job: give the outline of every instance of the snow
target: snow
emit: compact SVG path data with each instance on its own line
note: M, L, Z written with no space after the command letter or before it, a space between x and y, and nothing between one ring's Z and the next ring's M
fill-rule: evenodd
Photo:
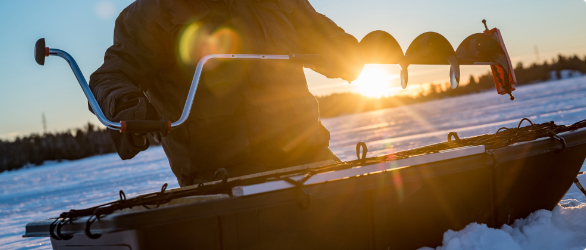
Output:
M442 246L435 248L437 250L463 250L467 249L482 250L495 250L499 249L524 250L530 249L555 250L562 249L581 250L586 249L586 197L573 185L560 204L553 211L541 210L535 212L531 214L526 218L517 220L511 225L504 225L499 229L489 228L484 224L471 223L465 228L457 232L450 230L444 233ZM586 183L586 174L583 174L578 177L581 183ZM425 247L418 250L431 250L432 248Z
M438 142L445 141L448 132L456 131L462 137L494 132L499 128L516 126L521 118L528 117L534 122L554 121L558 124L570 124L586 118L586 76L572 78L519 87L514 93L517 98L514 102L509 101L507 96L499 96L493 91L384 110L325 119L323 123L331 132L332 139L330 147L343 160L355 159L355 144L360 141L365 141L369 149L369 156L384 154ZM51 162L39 167L31 167L14 171L0 173L0 249L51 249L49 238L22 238L26 223L57 216L62 212L74 208L84 208L118 199L118 190L124 190L129 197L144 193L158 191L165 182L172 188L179 187L161 147L153 147L129 161L121 161L116 154L96 156L80 160L64 162ZM450 231L445 232L443 245L436 249L586 249L586 199L576 187L572 186L558 207L552 211L537 211L524 219L518 220L512 225L494 229L481 224L472 223L458 232ZM586 185L586 174L578 178Z
M499 229L490 228L483 224L471 223L461 230L456 232L451 230L445 231L442 246L435 248L438 250L463 250L467 249L482 250L490 250L505 249L516 250L539 249L546 250L571 249L582 250L586 248L586 204L582 203L572 207L568 207L556 206L553 211L541 210L537 211L531 214L526 218L517 220L511 225L504 225ZM431 250L432 248L425 247L419 250Z
M49 238L22 238L24 231L24 226L29 222L58 216L62 212L75 208L85 208L105 203L117 199L119 190L124 190L128 197L135 196L139 194L158 191L164 183L168 183L170 188L178 187L175 177L171 171L166 157L161 147L156 147L143 152L137 158L127 161L121 161L116 154L111 154L91 157L84 159L51 164L44 166L0 173L0 249L51 249Z

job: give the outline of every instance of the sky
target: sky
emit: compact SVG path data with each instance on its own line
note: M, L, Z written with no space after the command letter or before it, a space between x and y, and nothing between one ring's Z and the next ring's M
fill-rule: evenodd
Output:
M49 47L65 50L75 58L86 78L102 64L105 50L111 45L115 18L132 0L63 0L50 2L37 0L7 0L0 3L0 46L3 50L0 60L0 139L13 139L18 136L43 132L42 114L46 117L47 131L52 132L81 127L88 122L98 123L97 119L88 111L85 97L66 62L56 57L47 58L45 66L36 65L33 56L33 47L37 39L45 38ZM359 40L371 31L384 30L393 35L405 51L413 39L423 32L433 31L439 33L448 39L454 48L469 35L483 31L482 19L487 19L489 28L496 27L500 29L513 63L522 62L526 65L551 59L559 54L586 56L586 0L495 0L487 1L465 0L447 0L443 1L423 0L396 1L388 0L309 0L316 10L326 15ZM372 96L402 94L398 78L399 70L398 65L367 65L359 79L350 85L342 80L328 79L307 69L306 74L310 91L316 95L325 95L338 92L354 92ZM417 84L433 82L448 82L449 66L413 66L409 66L409 85L407 90L417 88ZM488 72L488 66L462 66L461 73L464 83L470 74L478 75Z

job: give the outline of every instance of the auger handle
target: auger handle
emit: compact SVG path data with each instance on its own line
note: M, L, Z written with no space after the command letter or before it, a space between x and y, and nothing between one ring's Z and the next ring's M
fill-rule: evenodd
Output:
M160 120L135 120L121 121L120 123L121 125L120 132L125 133L125 132L130 133L160 133L165 136L172 130L171 122L164 117Z
M238 60L290 60L303 63L319 63L323 61L319 55L303 54L281 55L243 54L214 54L205 56L198 62L183 110L179 119L173 123L165 119L160 121L144 120L139 120L116 122L111 121L106 118L102 110L90 89L79 67L71 55L64 51L57 49L51 49L45 46L45 39L41 38L36 42L35 47L34 54L36 62L40 65L44 65L45 57L52 56L57 56L62 58L68 62L80 85L85 94L91 108L100 122L108 128L114 130L119 130L124 133L161 133L165 135L171 130L183 124L189 116L204 66L208 60L213 59L229 60L233 59Z
M46 59L44 58L49 56L49 48L45 46L45 40L46 39L42 38L38 40L35 45L34 52L35 61L40 65L44 65L45 60Z
M60 57L67 61L71 68L77 80L85 95L92 110L100 122L101 123L108 128L115 130L120 130L120 122L113 122L107 119L90 89L79 67L73 57L66 52L58 49L53 49L46 47L44 38L41 38L36 42L34 52L35 61L40 65L44 65L45 61L45 57L51 56L55 56Z
M300 63L309 64L316 64L321 63L323 62L323 58L321 55L315 54L290 54L289 57L291 61Z

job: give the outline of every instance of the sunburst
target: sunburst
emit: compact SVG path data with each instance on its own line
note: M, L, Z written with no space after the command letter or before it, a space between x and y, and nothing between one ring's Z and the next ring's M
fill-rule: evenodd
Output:
M351 83L356 85L357 91L361 94L366 96L373 97L378 97L392 95L397 91L396 85L398 84L399 76L400 75L391 73L386 65L379 65L373 64L369 65L365 65L363 70L358 79Z

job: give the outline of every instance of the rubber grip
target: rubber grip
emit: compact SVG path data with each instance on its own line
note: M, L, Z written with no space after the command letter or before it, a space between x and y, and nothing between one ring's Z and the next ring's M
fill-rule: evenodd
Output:
M45 40L46 39L42 38L38 40L35 45L34 52L35 61L40 65L44 65L46 55L47 57L48 55L48 49L49 48L45 47Z
M319 63L323 62L323 58L318 54L290 54L289 57L291 61L303 63Z
M125 133L160 133L164 135L171 131L171 121L151 120L130 120L128 121L121 121L121 127L120 132Z

